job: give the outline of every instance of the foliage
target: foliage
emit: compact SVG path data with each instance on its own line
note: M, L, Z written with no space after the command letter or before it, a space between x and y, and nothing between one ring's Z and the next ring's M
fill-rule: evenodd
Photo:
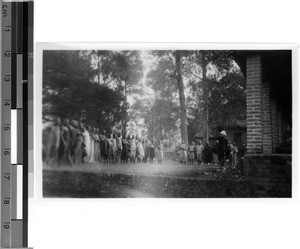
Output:
M82 51L61 51L44 51L43 60L43 115L44 119L56 116L62 118L66 118L80 120L85 122L85 124L100 128L109 130L118 122L120 122L120 104L123 98L121 94L105 86L92 82L97 72L91 65L91 61L90 54Z

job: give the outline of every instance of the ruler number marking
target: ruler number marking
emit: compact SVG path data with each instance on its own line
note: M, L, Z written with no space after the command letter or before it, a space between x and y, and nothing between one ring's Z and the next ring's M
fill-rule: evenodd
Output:
M10 149L5 149L4 151L4 155L8 156L9 154L10 156Z
M2 7L2 13L3 17L7 17L8 15L7 11L8 7L5 3Z
M4 229L9 229L10 227L10 225L9 224L5 224L3 225Z
M9 51L5 51L4 53L4 57L5 57L9 58L11 54Z
M4 178L8 180L10 180L10 173L4 173Z
M11 75L4 75L4 80L5 82L9 82L11 79Z

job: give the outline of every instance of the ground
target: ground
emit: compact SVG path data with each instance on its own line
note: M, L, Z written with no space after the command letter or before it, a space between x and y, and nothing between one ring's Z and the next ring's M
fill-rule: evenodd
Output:
M207 177L213 173L220 170L220 166L205 166L204 164L198 165L195 162L194 165L184 164L167 159L161 164L154 162L153 164L147 163L123 164L105 164L101 163L91 164L86 164L76 165L72 167L68 166L61 167L55 168L48 166L44 166L44 169L51 170L74 171L92 172L99 173L116 173L140 175L148 175L165 176L188 177Z
M187 197L191 198L196 197L233 197L243 195L244 187L237 175L227 174L218 166L211 166L197 165L181 164L172 160L166 160L161 164L156 163L150 164L151 163L144 164L140 163L130 164L85 164L55 168L48 166L44 166L43 175L43 191L44 197L48 197L105 198L152 197L181 197L179 198Z

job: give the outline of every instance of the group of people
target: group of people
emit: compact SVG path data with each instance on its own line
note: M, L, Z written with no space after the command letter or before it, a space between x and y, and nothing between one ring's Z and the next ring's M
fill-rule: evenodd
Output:
M148 162L153 163L154 158L157 158L159 164L163 162L163 149L159 141L155 142L145 138L141 138L133 134L126 136L117 131L111 134L106 134L105 129L100 133L99 129L84 125L80 122L73 120L64 119L62 122L58 117L53 122L49 123L43 130L43 161L48 165L57 166L68 165L72 166L76 164L101 163L109 163L113 164L120 163L133 163L137 162L144 163Z
M202 145L201 141L196 142L192 142L188 145L183 140L180 149L180 162L185 164L189 163L189 164L193 165L195 161L200 165L203 163L205 165L235 166L238 160L238 159L243 157L245 152L246 146L245 144L239 149L235 143L232 144L227 137L226 131L222 130L219 135L220 136L210 138L215 141L212 146L209 142L206 142L205 146Z

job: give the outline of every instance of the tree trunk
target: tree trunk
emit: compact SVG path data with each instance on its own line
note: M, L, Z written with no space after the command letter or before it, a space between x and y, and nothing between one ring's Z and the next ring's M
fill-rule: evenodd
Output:
M209 141L208 126L208 110L207 101L208 97L207 86L207 79L206 75L207 73L205 57L204 52L202 52L201 59L202 77L202 83L203 99L204 103L203 108L202 118L203 126L203 136L204 134L203 142L205 143Z
M185 96L184 91L184 87L181 70L181 52L182 51L178 50L175 52L176 66L176 75L179 93L180 106L181 128L181 136L182 140L188 143L187 121L186 110Z

